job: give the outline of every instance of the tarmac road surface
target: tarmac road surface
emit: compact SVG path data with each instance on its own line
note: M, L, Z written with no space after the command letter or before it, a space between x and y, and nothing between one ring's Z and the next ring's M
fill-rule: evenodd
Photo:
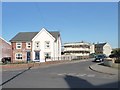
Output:
M46 67L40 68L30 69L30 68L25 70L9 71L3 71L2 82L2 84L1 84L3 88L118 88L118 75L111 75L97 72L93 71L88 67L93 64L95 63L90 60L86 61L73 63L61 64L53 66Z

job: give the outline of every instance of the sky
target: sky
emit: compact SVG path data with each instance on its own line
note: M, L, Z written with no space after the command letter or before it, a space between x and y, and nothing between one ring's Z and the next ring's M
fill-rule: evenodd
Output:
M2 37L8 41L14 37L17 33L22 32L37 32L41 30L43 28L45 28L50 31L59 31L61 34L62 43L74 42L78 42L83 41L92 43L103 42L107 42L114 48L118 47L118 3L116 2L3 2L2 5Z

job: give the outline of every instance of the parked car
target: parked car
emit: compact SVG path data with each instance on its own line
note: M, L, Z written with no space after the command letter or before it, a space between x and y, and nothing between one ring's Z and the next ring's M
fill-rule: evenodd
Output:
M5 64L9 62L10 63L11 61L11 57L3 57L2 59L2 63L6 63Z
M103 58L107 58L106 55L102 54L98 55L97 54L94 60L94 62L101 62L105 59Z

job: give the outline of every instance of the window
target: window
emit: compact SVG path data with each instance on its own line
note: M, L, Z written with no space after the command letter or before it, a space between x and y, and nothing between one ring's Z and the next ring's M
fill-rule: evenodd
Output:
M50 59L51 58L51 54L49 53L45 53L45 57L46 59Z
M50 41L45 41L45 49L49 49L50 47Z
M31 49L31 43L29 42L26 43L26 48L29 49Z
M17 53L16 56L17 61L18 60L22 60L22 54L21 53Z
M35 41L35 48L38 49L40 48L40 44L38 40L36 43Z
M22 47L22 43L16 43L16 49L21 49Z

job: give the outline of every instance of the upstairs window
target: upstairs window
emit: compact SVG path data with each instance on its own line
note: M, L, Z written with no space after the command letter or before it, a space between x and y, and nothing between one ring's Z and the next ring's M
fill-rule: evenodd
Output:
M16 49L21 49L22 47L22 43L16 43Z
M35 49L40 49L40 43L41 42L37 41L35 43Z
M29 42L26 43L26 48L29 49L31 49L31 43Z
M50 41L45 41L45 49L49 49L50 47Z

